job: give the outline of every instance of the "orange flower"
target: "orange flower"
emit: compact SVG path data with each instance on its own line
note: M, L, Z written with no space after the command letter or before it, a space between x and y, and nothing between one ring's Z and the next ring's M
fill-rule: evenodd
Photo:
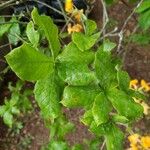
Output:
M84 29L83 28L80 24L76 24L72 26L70 25L72 24L68 24L68 29L67 29L69 34L73 33L74 32L80 32Z
M76 21L80 23L82 18L83 12L83 10L78 10L78 11L74 13L74 17Z
M141 138L141 143L144 148L150 148L150 136L145 136Z
M147 92L150 91L150 85L148 83L147 84L145 80L141 80L141 88L145 91Z
M138 80L136 79L132 80L131 79L129 87L135 89L137 89L138 85Z
M65 11L69 13L71 13L73 10L73 0L66 0L65 3Z

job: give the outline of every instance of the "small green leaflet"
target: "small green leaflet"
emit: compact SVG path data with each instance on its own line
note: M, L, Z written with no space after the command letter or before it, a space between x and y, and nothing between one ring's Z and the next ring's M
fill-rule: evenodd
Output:
M25 43L23 45L13 50L8 54L5 57L12 70L16 73L18 77L19 77L23 80L32 81L36 81L40 79L45 77L49 72L53 72L53 59L46 56L40 52L38 51L29 44Z
M72 36L72 40L81 51L85 51L88 50L93 47L96 42L100 36L100 33L99 32L89 36L90 35L83 35L85 34L78 32L80 33L73 33Z
M98 48L104 51L109 52L115 48L116 46L117 45L109 40L106 40L102 42L104 43Z
M53 23L52 19L48 16L43 15L39 15L36 8L34 8L34 11L33 9L31 16L32 14L32 18L35 24L38 25L41 30L44 31L46 37L49 43L49 47L51 51L53 58L56 58L60 50L60 46L61 46L59 41L58 34L58 30L57 26Z
M89 126L90 126L93 121L93 118L92 109L88 109L90 110L87 110L84 114L80 119L80 120L84 125Z
M33 45L35 47L37 47L39 42L40 34L39 36L38 30L37 32L34 28L34 25L32 21L30 21L27 26L26 30L26 34L29 40Z
M97 28L97 25L95 21L88 19L87 19L85 23L86 29L85 33L86 32L85 34L90 36L91 35L94 33Z
M16 46L20 40L18 37L19 37L21 33L19 23L12 23L12 25L9 30L8 34L8 38L11 45L12 44ZM17 22L17 20L14 16L10 21L11 22Z
M7 23L5 24L5 20L4 17L0 17L0 23L4 23L4 24L1 24L0 27L0 37L2 37L5 33L9 31L9 30L12 25L12 23L8 24L10 23Z
M63 142L65 141L60 141L56 140L58 141L52 140L49 146L48 145L48 150L69 150L68 147L67 143Z

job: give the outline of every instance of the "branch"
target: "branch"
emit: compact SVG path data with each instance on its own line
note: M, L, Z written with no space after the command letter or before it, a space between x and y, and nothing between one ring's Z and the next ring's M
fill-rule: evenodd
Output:
M105 30L106 26L109 21L108 15L105 2L104 0L100 0L102 4L103 8L103 25L102 29L100 33L103 33L103 37L105 34Z
M14 3L18 0L10 0L5 2L4 1L1 5L0 3L0 10L12 4L13 3Z
M118 32L119 39L119 43L117 49L117 53L120 51L122 44L124 34L123 36L124 32L124 30L127 24L134 14L137 8L141 5L144 0L141 0L138 4L133 10L132 12L128 17L124 23L119 33Z

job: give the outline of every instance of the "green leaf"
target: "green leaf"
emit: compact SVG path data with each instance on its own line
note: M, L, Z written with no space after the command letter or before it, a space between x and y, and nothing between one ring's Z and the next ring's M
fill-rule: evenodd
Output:
M80 86L88 85L96 80L94 72L90 71L87 65L86 64L82 64L71 62L63 62L59 64L57 64L58 73L60 77L63 81L68 83L69 85Z
M131 97L134 97L138 99L146 100L148 98L143 94L145 93L141 93L141 92L130 89L128 93L129 93Z
M124 135L121 130L114 125L112 124L110 128L109 127L109 132L107 132L106 136L105 134L106 144L107 150L123 150L123 145Z
M10 127L11 128L12 128L13 122L13 118L12 113L11 115L8 111L4 113L3 117L4 123Z
M141 13L145 11L150 8L150 4L149 0L144 0L140 6L141 7L138 7L136 11L137 13Z
M103 50L104 51L109 52L115 48L116 46L117 45L109 40L105 40L102 45L99 49Z
M7 107L4 105L2 106L0 106L0 116L3 116L4 114L6 110L7 112Z
M111 123L110 122L102 124L98 126L97 125L95 121L93 121L90 126L90 131L93 132L96 136L101 137L99 136L103 136L107 134L107 131L108 133L111 127Z
M85 23L86 29L86 35L92 35L95 31L97 29L97 25L95 21L88 19L87 19Z
M56 75L53 72L46 77L45 78L38 81L37 82L35 86L34 92L35 94L35 98L41 110L43 117L47 119L54 119L59 116L60 112L60 104L59 104L61 93L61 88L60 81L57 81Z
M55 58L58 54L60 50L60 44L58 34L58 29L56 25L54 24L52 19L48 16L42 15L40 16L37 11L38 10L34 8L34 10L32 12L32 18L35 24L37 24L41 30L43 30L44 33L49 43L49 47L51 51L53 57Z
M51 141L49 148L51 150L68 150L68 146L65 142L61 141Z
M129 95L124 92L117 89L111 89L107 94L109 99L112 103L112 104L119 114L120 115L124 116L128 119L134 120L142 116L143 112L143 109L141 105L135 102L134 101Z
M103 51L99 49L97 53L96 52L95 65L95 69L96 75L102 88L107 89L105 88L110 88L113 83L113 79L114 81L116 77L116 70L115 70L112 62L110 61L112 61L111 54L110 52Z
M90 126L93 120L93 116L92 109L89 110L88 109L80 119L81 122L87 126Z
M33 22L31 21L30 21L27 26L26 30L26 34L29 40L33 45L34 47L38 47L37 46L39 42L40 35L39 35L38 31L35 31Z
M98 126L103 123L106 123L109 119L109 114L112 108L110 103L109 101L103 92L100 93L100 94L96 96L95 101L94 101L92 109L93 117L97 125Z
M118 70L120 71L117 72L117 76L120 89L125 91L129 91L130 78L127 72L123 71Z
M139 25L145 30L147 30L150 26L150 10L149 10L145 12L140 15L139 20Z
M83 64L83 63L88 65L89 64L93 62L95 57L94 52L92 51L87 51L83 52L79 50L77 46L72 42L69 44L68 44L62 52L62 53L58 55L57 60L61 62L71 62Z
M8 37L10 44L12 44L16 46L20 40L18 37L19 37L21 33L20 28L18 23L13 23L9 30ZM14 17L13 17L10 22L17 22L17 19Z
M0 37L2 37L5 33L9 31L9 30L12 25L10 22L10 24L8 23L5 24L5 20L4 17L0 17L0 23L2 23L0 26ZM3 23L4 23L4 24L3 25Z
M19 77L24 80L33 81L35 81L45 77L48 73L53 71L53 62L52 58L49 58L29 45L30 44L24 43L23 45L15 49L5 56L8 63L11 68L17 75Z
M88 35L83 35L85 34L78 32L80 33L73 33L72 35L72 39L73 41L76 45L81 51L85 51L88 50L93 47L96 42L100 36L100 33L99 32L90 36Z
M83 150L83 148L84 150L83 145L79 144L77 144L73 146L71 150Z
M20 113L20 111L17 107L13 107L12 106L11 111L12 114L16 114L16 115Z
M82 107L90 105L94 100L94 99L98 93L99 91L99 89L97 87L93 86L85 87L87 86L82 87L78 87L68 86L64 89L63 98L61 102L64 106L71 108L76 107Z

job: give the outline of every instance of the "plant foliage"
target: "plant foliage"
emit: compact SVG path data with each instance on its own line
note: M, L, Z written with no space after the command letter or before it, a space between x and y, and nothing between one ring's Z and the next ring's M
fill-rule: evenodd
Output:
M128 88L130 79L127 73L121 70L121 66L111 53L111 51L116 45L108 40L105 40L102 44L96 43L101 34L97 30L96 23L90 20L85 20L85 33L73 33L71 42L63 47L61 50L58 34L58 30L50 17L38 14L37 9L33 9L32 16L33 22L29 22L27 29L27 37L31 43L24 42L20 47L16 48L6 55L6 59L11 68L22 80L35 81L35 91L34 89L35 98L41 110L42 115L48 122L51 121L51 133L52 139L49 148L54 150L58 149L63 150L69 149L64 140L64 136L72 127L71 123L66 123L61 111L62 106L69 108L82 108L86 111L81 118L81 122L88 126L89 130L94 133L97 137L104 136L108 150L119 150L123 149L123 140L124 136L122 130L118 127L118 123L127 124L132 122L142 116L143 112L142 106L133 100L132 90ZM40 51L41 48L38 46L39 36L43 36L47 39L50 55L46 55L46 53ZM36 31L34 26L38 27ZM61 128L57 125L60 124Z

